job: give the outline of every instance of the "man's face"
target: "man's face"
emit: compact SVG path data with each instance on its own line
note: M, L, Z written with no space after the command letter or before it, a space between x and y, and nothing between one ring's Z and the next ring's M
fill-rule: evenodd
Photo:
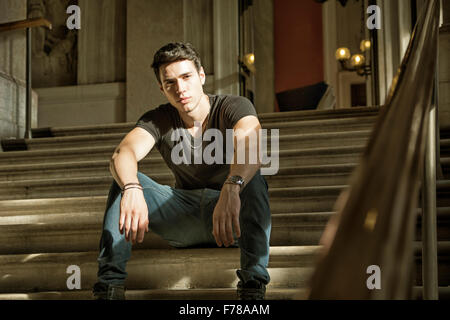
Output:
M161 82L160 89L166 97L171 105L175 107L180 112L189 115L198 107L200 101L204 94L202 85L205 83L205 74L202 67L199 72L198 72L193 62L189 60L184 60L166 64L160 67L160 76Z

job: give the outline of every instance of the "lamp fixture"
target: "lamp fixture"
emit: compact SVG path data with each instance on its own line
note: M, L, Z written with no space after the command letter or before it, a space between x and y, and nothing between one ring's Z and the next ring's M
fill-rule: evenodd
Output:
M255 63L255 57L254 53L249 53L245 55L242 60L240 58L239 60L239 64L247 75L250 75L250 73L254 73L256 72Z
M361 53L351 55L350 51L347 47L342 47L337 49L335 55L336 58L340 63L343 70L351 71L355 71L359 75L366 76L371 74L371 67L365 64L365 57L364 53L368 51L371 46L371 42L368 40L362 40L360 45Z
M343 60L348 60L350 57L350 52L348 48L342 47L344 48L338 48L336 51L336 59L340 61Z
M362 40L360 44L360 48L361 52L366 52L366 51L370 50L371 46L371 44L370 40Z

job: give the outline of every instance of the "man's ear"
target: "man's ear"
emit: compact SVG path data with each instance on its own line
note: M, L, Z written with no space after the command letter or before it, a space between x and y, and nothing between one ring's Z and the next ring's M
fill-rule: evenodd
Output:
M199 75L201 80L202 85L204 85L206 80L206 76L203 68L202 66L199 71Z

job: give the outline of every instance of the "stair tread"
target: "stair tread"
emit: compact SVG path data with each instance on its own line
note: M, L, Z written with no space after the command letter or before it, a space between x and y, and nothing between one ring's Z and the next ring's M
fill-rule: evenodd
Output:
M259 114L259 118L263 128L275 126L287 127L292 126L313 126L330 124L335 125L353 123L360 124L366 122L370 123L375 122L378 115L376 114L371 115L359 114L350 117L328 118L320 118L316 119L312 118L299 119L295 118L295 114L290 116L286 115L280 119L268 116L265 113L265 116ZM129 131L134 128L136 122L130 122L126 123L119 123L95 125L58 127L42 128L35 129L32 131L36 133L43 132L50 132L54 134L65 132L89 131L102 130L106 131L111 130L118 130ZM37 140L42 138L33 138Z
M56 156L71 155L79 155L80 159L83 159L83 154L92 155L93 153L110 152L111 155L104 159L109 160L116 146L115 144L110 146L95 146L93 147L89 146L81 148L80 147L55 149L49 150L36 150L18 151L0 152L0 162L5 159L12 159L17 160L22 157L31 158L33 157L46 156L54 163L64 163L67 161L57 161L53 160ZM286 148L279 151L279 155L282 156L315 155L319 154L322 155L334 154L361 153L365 147L364 145L343 145L345 146L329 147L318 147L308 148L290 149ZM162 159L160 153L154 148L145 159L152 158Z
M0 229L5 229L6 232L10 232L15 229L19 229L23 228L47 231L57 230L61 227L72 230L77 230L87 228L91 225L96 225L103 221L104 209L83 212L68 212L60 213L54 212L42 214L36 214L0 215ZM333 215L338 212L329 211L331 212L310 212L280 213L272 212L272 227L291 226L295 226L299 223L303 224L307 223L324 223ZM446 219L450 218L450 207L437 207L437 215L438 219ZM421 208L417 209L418 218L420 221L421 213Z
M8 188L9 187L22 187L45 186L64 186L85 184L88 180L90 184L97 183L112 183L113 179L111 176L101 176L97 177L81 177L59 178L27 180L15 181L6 181L0 182L0 187ZM325 186L318 186L296 187L269 187L269 196L280 197L288 196L292 197L309 194L312 195L317 194L321 194L329 192L335 193L349 186L347 185L329 185ZM168 173L158 174L154 174L151 176L166 177L171 177L172 175L169 171ZM1 202L6 200L0 200Z
M55 213L49 214L25 215L13 216L0 216L0 230L6 233L16 232L23 229L32 230L42 230L42 232L58 231L61 227L65 230L83 230L88 229L92 226L103 222L104 211L100 211L85 213L69 213L59 214ZM272 214L272 227L289 226L295 226L298 219L298 222L322 223L327 221L335 212L318 212L316 213L278 213Z
M87 181L96 182L112 181L113 179L109 174L104 176L88 177L55 178L13 181L4 181L0 182L0 186L25 186L48 185L68 185L75 184ZM344 189L350 187L347 185L329 185L325 186L319 186L297 187L280 187L270 188L270 191L277 195L284 192L291 194L303 191L336 190ZM437 180L436 183L437 189L446 190L450 188L450 180ZM170 171L166 173L156 173L151 176L165 177L173 175Z
M316 115L325 115L336 116L344 114L348 114L352 117L358 117L362 114L369 113L373 113L376 117L381 107L373 107L360 107L344 108L329 110L304 110L281 112L276 112L262 113L258 115L258 116L261 121L265 121L271 119L285 119L283 118L291 119L296 116L301 116L306 117L309 115L315 116ZM91 125L71 126L67 126L51 127L51 129L58 130L68 130L73 129L82 130L86 129L87 130L95 128L126 128L130 126L134 126L136 122L126 122L124 123L117 123L103 124ZM37 131L42 130L49 130L46 126L45 128L40 128L32 129Z
M225 248L188 248L146 249L134 249L132 252L132 263L138 265L140 261L157 260L161 263L169 263L171 264L191 262L201 262L231 258L239 260L239 248ZM19 264L24 265L32 263L44 263L48 262L61 263L75 259L80 259L84 261L95 261L98 255L98 251L90 251L86 252L41 253L33 254L16 254L0 255L0 264L5 267L11 264ZM321 246L315 245L307 246L270 246L270 253L269 266L280 263L285 263L287 259L291 259L293 263L302 265L303 261L298 259L299 256L305 257L314 258Z
M59 142L74 141L83 140L87 141L94 140L119 139L125 136L127 133L98 133L100 134L84 135L62 136L41 138L25 139L25 143L30 144L36 143L37 144L41 144L44 142L52 143L50 142ZM306 133L284 134L280 134L280 139L284 138L291 139L302 137L310 138L311 137L317 137L340 136L350 136L358 134L368 134L372 131L369 129L364 130L350 130L342 131L320 132ZM18 152L16 151L10 151L13 152Z
M236 288L195 288L191 289L159 289L137 290L126 290L126 299L131 300L149 299L160 300L230 300L237 299L236 294ZM56 291L44 292L22 293L16 293L0 294L0 300L79 300L87 300L92 299L92 290L74 290L72 291ZM303 299L306 295L306 290L303 288L281 288L268 286L266 292L265 300L292 299Z
M234 263L239 261L239 248L175 248L133 249L130 263L137 265L144 263L154 263L150 261L158 261L159 264L198 263L206 263L221 260ZM80 252L39 253L29 254L14 254L0 255L0 263L4 268L13 266L18 264L25 268L27 264L43 264L47 263L62 264L75 260L90 263L95 262L98 255L98 251ZM323 246L320 245L305 245L301 246L270 246L269 268L284 266L292 267L297 266L313 265L318 254ZM446 241L439 240L437 243L438 252L446 255L450 254L450 241ZM413 246L416 256L422 255L422 241L414 241Z
M109 160L84 160L78 161L60 163L30 164L0 165L0 173L2 172L11 173L11 171L18 171L22 170L24 171L37 170L60 169L75 169L95 166L100 167L105 166L109 169ZM303 165L293 165L280 167L277 175L284 175L292 172L296 174L303 171L314 171L314 170L330 172L339 172L351 170L358 164L353 162L347 162L349 163L329 164ZM155 163L164 164L166 163L161 159L149 159L139 162L139 164ZM165 168L166 172L154 172L153 175L157 176L161 174L165 174L170 171L169 167ZM94 177L91 175L87 176L86 179L98 177L106 177L111 175L98 174L100 175ZM24 180L16 179L14 181L25 181L38 180L36 179ZM0 181L0 184L4 182L9 182L7 181ZM46 178L41 180L47 180ZM280 160L281 163L282 158Z
M137 290L126 290L126 299L131 300L149 299L158 300L232 300L236 299L236 288L194 288L192 289L159 289ZM74 290L72 291L53 291L25 293L7 293L0 294L0 300L88 300L92 299L92 290ZM282 288L268 286L266 293L266 300L302 300L307 298L307 288ZM446 286L439 286L439 299L447 299L450 295L450 287ZM423 286L414 286L413 290L417 300L422 294Z

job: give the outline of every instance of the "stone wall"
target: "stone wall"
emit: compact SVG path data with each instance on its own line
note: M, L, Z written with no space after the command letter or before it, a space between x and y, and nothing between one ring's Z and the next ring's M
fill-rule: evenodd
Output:
M184 41L183 12L183 2L179 0L127 0L127 117L127 121L135 121L146 111L166 102L165 98L160 91L153 71L150 66L152 62L154 53L167 42Z
M0 33L0 138L23 138L25 130L25 109L26 92L25 88L26 74L26 67L25 63L26 57L26 30L15 30ZM26 0L0 0L0 23L4 23L9 22L26 19ZM32 126L36 125L36 116L32 117Z

